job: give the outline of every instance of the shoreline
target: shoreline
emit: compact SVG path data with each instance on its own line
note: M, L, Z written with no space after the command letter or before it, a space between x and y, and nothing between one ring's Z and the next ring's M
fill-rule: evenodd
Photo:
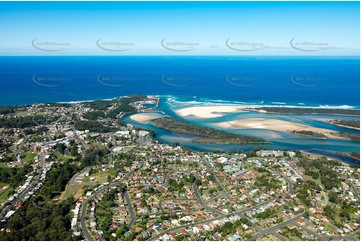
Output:
M275 104L257 104L253 102L243 102L228 100L223 100L205 99L202 101L170 101L176 103L182 104L185 106L183 108L199 107L216 106L242 106L242 108L247 108L249 109L267 107L292 108L296 108L305 109L309 108L316 109L328 109L333 110L337 109L348 110L360 110L360 107L355 105L339 104L341 105L329 105L325 104L313 105L297 105L293 104L287 105L287 103L284 105L276 104L279 102L272 102ZM82 100L61 101L45 102L39 102L19 104L4 105L0 104L0 107L18 107L43 104L73 104L90 102L99 101L111 101L120 98L128 97L133 95L124 95L122 96L117 96L109 98L98 98ZM167 95L149 94L145 94L142 96L151 97L155 97L161 99L177 98L177 95ZM350 115L344 115L347 116L352 116ZM169 103L166 99L165 101ZM253 111L258 111L257 109ZM353 116L358 116L357 114Z
M328 129L318 128L311 126L283 120L268 118L250 118L248 119L241 119L223 122L214 123L215 126L226 129L228 128L247 129L263 129L276 131L292 133L292 131L310 131L324 134L327 138L342 139L346 139L332 134L333 131ZM297 133L296 135L300 136Z
M304 155L309 155L316 156L327 157L325 158L336 160L340 162L344 165L350 166L352 164L345 162L347 161L343 161L339 158L336 158L328 155L315 153L309 151L301 150L299 151ZM351 157L340 154L338 154L339 155L344 157L349 158L356 161L360 162L360 161L355 159ZM337 152L336 154L337 156Z
M331 122L334 120L330 119L318 119L316 120L320 120L320 121L328 123L339 127L351 129L356 130L360 130L360 128L349 126L339 124Z
M361 129L359 128L348 126L337 124L330 123L332 124L336 126L337 126L350 129L359 130Z
M316 108L305 107L283 106L270 106L266 105L262 106L257 105L257 106L230 104L217 105L213 104L211 105L195 105L191 106L172 109L177 115L183 118L198 118L202 119L207 118L215 118L230 114L246 112L256 112L263 113L292 115L307 114L325 115L340 116L358 117L358 115L351 113L341 113L343 112L360 111L357 109L344 109L334 108L336 109L328 108L326 109L322 107ZM301 112L300 113L294 112L277 112L264 110L261 108L279 108L287 110L307 110L305 113ZM309 110L316 110L313 112L309 112ZM337 111L333 114L332 111ZM329 109L330 113L327 113ZM319 112L316 111L319 110Z
M146 122L151 121L151 120L159 118L163 116L163 115L159 113L147 112L142 112L140 113L136 113L129 116L130 119L136 122L141 122L139 123Z
M305 105L304 103L300 104L289 104L285 103L281 105L280 102L272 102L270 101L266 103L254 102L244 102L229 100L219 100L202 98L202 101L198 100L182 101L175 100L179 97L170 95L154 95L161 98L168 99L167 101L170 105L174 104L179 105L183 108L205 106L227 106L234 105L241 106L247 108L260 108L264 107L287 108L313 109L328 109L332 110L336 109L341 110L360 110L360 106L356 105L341 104L337 105L319 104L315 104Z
M359 162L360 162L360 158L359 157L357 158L352 156L347 152L335 152L338 154L342 156L350 158Z

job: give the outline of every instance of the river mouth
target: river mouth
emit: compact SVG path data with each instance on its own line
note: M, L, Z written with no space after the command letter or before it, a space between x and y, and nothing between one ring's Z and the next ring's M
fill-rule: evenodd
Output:
M336 152L357 152L360 150L359 143L346 139L333 138L321 139L296 135L291 133L261 128L246 128L240 129L236 127L217 127L216 123L237 119L246 118L260 119L271 118L289 122L297 122L303 125L308 125L322 129L332 129L332 131L355 133L359 131L335 126L325 122L320 121L319 119L344 119L351 118L355 119L355 117L332 115L326 115L304 114L300 115L286 114L269 114L256 112L225 113L220 116L208 118L183 117L174 112L171 107L163 101L154 113L146 113L147 117L142 120L134 120L131 115L124 116L121 121L139 128L150 130L154 132L157 140L163 143L171 144L175 143L192 150L210 152L218 151L223 152L249 151L255 148L274 149L302 150L308 152L328 156L352 164L359 164L359 162L351 158L337 154ZM152 124L152 119L168 116L185 121L189 123L205 127L217 129L236 134L251 136L261 138L271 142L268 144L221 144L197 143L192 141L200 137L187 134L182 134L173 132L159 128Z

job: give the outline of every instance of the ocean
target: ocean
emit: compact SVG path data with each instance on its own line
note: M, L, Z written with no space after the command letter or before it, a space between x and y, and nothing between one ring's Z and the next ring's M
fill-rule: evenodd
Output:
M353 117L329 115L281 115L250 112L231 114L212 119L187 119L177 116L174 110L179 108L203 105L238 104L336 108L360 109L360 59L355 57L189 57L178 57L98 57L94 56L84 57L52 57L0 57L0 105L11 106L39 103L70 102L105 99L136 94L160 96L160 104L158 108L168 115L188 122L207 127L214 127L214 123L243 118L274 118L341 132L356 133L360 131L337 127L318 120L323 119L359 119L360 117ZM160 141L167 143L177 142L184 146L195 150L208 151L250 150L258 146L270 149L282 148L303 150L335 157L349 163L358 163L351 159L337 155L338 151L349 152L360 151L360 144L349 140L335 139L319 140L286 133L261 129L230 129L224 130L232 133L255 136L269 140L272 144L258 145L225 145L192 143L192 136L176 134L156 127L149 123L137 123L126 116L121 120L139 127L153 130Z
M353 57L203 57L155 57L129 57L125 56L115 57L92 56L86 57L67 57L36 56L32 57L0 57L0 105L20 105L44 102L64 102L112 98L125 95L138 94L172 96L182 101L195 102L204 102L211 101L279 105L316 106L327 106L347 108L359 108L360 72L359 68L360 62L359 58Z

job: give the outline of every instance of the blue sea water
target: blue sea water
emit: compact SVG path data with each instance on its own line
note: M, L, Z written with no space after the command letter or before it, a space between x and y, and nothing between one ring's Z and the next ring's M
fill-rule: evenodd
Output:
M360 109L360 61L358 57L238 57L130 57L102 57L98 56L80 57L42 57L0 57L0 105L19 105L39 103L63 102L106 99L133 94L156 95L161 97L159 109L171 116L182 119L173 111L178 108L196 105L227 103L287 106L298 106L352 108ZM245 130L234 129L225 131L264 138L273 143L266 145L256 145L271 148L300 149L337 157L349 163L355 163L350 159L338 156L335 152L340 151L352 152L361 150L359 143L337 139L320 140L293 135L288 133L265 130ZM351 118L346 116L318 115L287 115L263 114L254 112L226 115L220 118L196 120L186 119L186 121L207 127L213 127L214 123L240 118L275 118L343 132L356 133L360 131L336 127L316 119L346 119ZM223 145L193 143L191 136L177 134L156 128L149 123L143 124L135 122L126 117L122 121L141 127L154 130L159 140L167 143L178 142L192 149L209 151L214 150L251 150L255 145Z
M359 58L353 57L185 57L129 57L125 56L115 57L102 57L98 56L80 57L65 57L37 56L35 57L0 57L0 105L15 105L30 104L42 102L61 102L102 99L134 94L163 95L174 96L184 101L198 101L215 100L261 104L315 106L324 105L354 107L359 108L360 73L359 66Z

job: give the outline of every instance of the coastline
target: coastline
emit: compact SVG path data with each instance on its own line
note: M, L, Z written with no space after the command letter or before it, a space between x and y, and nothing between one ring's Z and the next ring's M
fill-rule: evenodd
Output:
M319 128L314 127L293 122L285 121L276 119L258 118L250 118L252 119L247 119L231 120L233 121L215 123L215 126L226 129L228 128L249 129L264 129L283 132L287 132L298 131L302 131L306 130L324 134L329 138L342 139L346 139L332 134L333 131L331 130Z
M359 163L360 161L360 157L357 157L359 158L354 157L347 152L337 152L337 154L350 158L358 161Z
M135 113L137 114L132 114L129 118L134 121L139 122L145 122L162 117L163 115L159 113Z
M350 105L346 104L334 105L321 104L317 105L293 104L288 104L284 102L268 102L271 104L261 104L258 102L243 102L231 100L209 99L202 98L197 101L176 101L179 97L176 95L167 95L149 94L145 94L142 96L151 97L155 97L161 100L158 102L164 101L172 106L172 104L179 105L183 108L192 108L214 106L238 106L242 109L246 109L256 111L260 111L254 109L259 108L268 107L291 108L296 108L305 109L309 108L316 109L328 109L333 110L333 109L356 110L360 110L361 106ZM20 103L14 103L10 105L4 105L0 104L0 106L7 107L14 107L34 105L41 104L73 104L90 102L99 101L111 101L120 98L128 97L133 95L119 95L108 98L98 98L81 100L61 101L53 101L49 102L45 101L30 103L18 104ZM284 103L281 105L278 103ZM266 113L272 113L271 111Z
M299 151L304 155L319 156L323 157L321 156L328 158L326 159L331 159L336 160L342 163L344 165L349 166L352 164L345 162L347 161L343 161L339 158L333 157L329 155L323 154L314 153L309 151L301 150ZM360 161L348 156L343 155L339 154L341 156L343 156L359 162L360 162ZM337 153L336 154L337 156Z
M317 119L319 120L333 125L344 128L352 129L356 130L360 130L360 128L349 126L339 124L331 122L334 120L330 119Z
M337 124L330 123L332 124L339 127L351 129L358 130L360 130L360 128L359 128L348 126Z
M239 106L243 108L249 109L264 108L262 107L269 108L275 107L278 108L289 108L312 109L327 109L332 110L336 109L345 110L360 110L360 106L355 105L343 104L332 105L324 104L311 104L307 105L304 103L292 104L288 104L285 102L263 102L265 101L259 102L244 102L232 100L225 100L206 98L197 98L192 100L184 101L180 100L185 97L179 97L175 95L153 95L165 100L171 106L178 106L181 108L199 107L218 106ZM253 111L258 111L257 109Z

